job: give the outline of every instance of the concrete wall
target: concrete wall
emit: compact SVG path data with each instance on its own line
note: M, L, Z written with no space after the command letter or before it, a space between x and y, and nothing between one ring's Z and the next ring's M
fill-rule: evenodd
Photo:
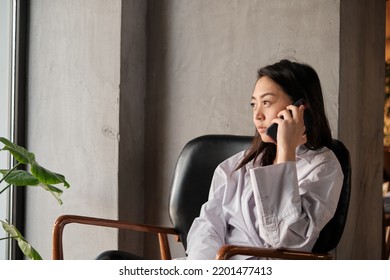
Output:
M372 1L368 0L360 1L358 6L353 0L342 0L340 11L341 16L340 39L340 100L339 136L350 149L353 169L352 178L353 186L351 196L350 210L344 235L338 248L338 257L342 259L379 259L381 255L382 231L382 214L383 210L382 193L383 167L383 126L385 55L385 18L386 5L385 1Z
M359 99L368 100L370 89L380 90L382 61L379 35L373 31L375 24L380 24L385 12L380 1L362 1L357 4L353 1L289 0L268 1L264 0L238 1L175 0L91 1L86 0L58 1L31 0L31 18L29 88L29 148L37 153L37 157L43 163L66 175L73 187L63 195L64 205L60 208L51 197L29 190L28 195L27 236L46 258L50 258L52 221L61 213L85 214L113 218L117 217L155 224L169 225L167 204L172 173L178 154L187 141L199 135L210 133L253 134L249 102L259 67L286 57L309 63L318 71L323 87L328 115L334 137L346 141L357 164L360 142L354 142L352 136L372 137L372 141L365 144L377 145L382 124L378 119L358 116L362 106ZM356 164L354 182L360 182L369 176L369 182L362 183L353 191L360 196L359 203L352 203L351 215L345 236L338 252L344 252L341 258L378 258L378 239L380 198L376 190L381 168L381 154L375 148L365 160L375 161L373 165ZM141 238L105 230L91 231L83 226L66 230L65 258L93 258L101 249L123 248L145 253L147 257L157 257L159 251L154 248L156 240L149 237ZM366 230L362 246L355 226L359 218L362 225L370 219L373 230ZM374 98L369 101L370 107L364 109L366 117L374 112L382 112L383 100ZM378 40L349 57L346 46L358 49L365 37ZM366 208L376 204L372 218L367 215L355 215L363 204ZM184 256L183 249L175 244L174 257ZM365 122L365 133L346 133L358 130L361 122ZM351 92L347 87L357 80L364 81L364 87L355 84ZM351 76L346 75L351 66L362 69ZM373 9L367 20L362 16L367 8ZM360 54L364 59L364 66L356 65ZM344 38L346 30L354 30L353 36ZM375 190L368 200L364 200L365 193ZM359 35L359 27L366 28L364 35ZM359 16L353 19L355 8Z
M266 64L275 62L281 58L288 57L307 62L317 69L323 84L328 113L335 138L338 131L339 43L339 1L292 1L288 0L270 1L207 1L157 0L149 2L148 86L146 105L146 154L145 158L147 170L145 206L146 222L169 224L167 205L170 184L176 158L186 142L199 135L211 133L224 133L253 135L254 131L251 119L250 98L256 78L257 69ZM145 244L147 253L154 257L159 254L154 249L155 243L149 240Z
M35 153L37 160L44 166L65 175L72 187L62 195L64 206L59 206L50 194L37 189L29 189L27 196L27 237L45 259L51 259L51 231L54 220L60 213L69 213L111 218L118 218L118 157L120 62L121 0L95 0L91 1L79 0L64 1L60 0L40 0L31 2L28 96L28 148ZM65 230L65 257L73 259L91 259L104 249L117 247L117 232L100 229L92 231L83 226L72 226Z
M146 13L147 1L141 0L134 1L122 1L121 48L121 57L120 114L119 118L120 126L119 161L118 178L119 182L118 211L118 215L121 220L125 220L142 223L144 220L144 195L145 189L144 185L145 169L145 112L146 82L147 56L146 47L147 43L146 36ZM127 231L120 231L119 238L119 245L120 249L142 254L143 252L143 235Z

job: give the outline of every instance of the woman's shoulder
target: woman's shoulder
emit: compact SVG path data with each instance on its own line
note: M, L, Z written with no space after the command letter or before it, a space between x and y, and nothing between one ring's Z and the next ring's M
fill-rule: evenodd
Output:
M225 171L229 171L231 173L237 167L239 163L243 158L245 154L246 150L243 150L231 156L223 161L218 165L218 169L221 169Z
M228 182L234 182L237 178L235 170L245 154L245 150L233 155L221 162L217 167L214 173L211 189L210 196L209 198L214 197L214 198L218 197L220 198L224 197L224 193L225 193Z
M297 156L303 159L312 164L328 162L332 164L336 164L336 166L339 162L336 156L333 151L329 148L324 146L324 147L317 149L313 150L307 149L307 148L303 146L304 147L300 147L297 153Z

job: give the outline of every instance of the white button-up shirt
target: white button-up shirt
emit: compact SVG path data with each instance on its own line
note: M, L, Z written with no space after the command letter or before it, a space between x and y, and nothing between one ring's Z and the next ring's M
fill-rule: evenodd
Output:
M333 152L326 147L316 150L309 150L304 146L299 146L297 150L296 160L279 164L259 167L250 162L238 170L234 171L238 163L244 155L244 151L233 156L220 164L214 174L209 195L209 199L202 207L200 216L195 219L188 235L187 259L214 259L219 248L226 244L278 248L287 248L308 251L312 249L322 229L335 213L343 181L343 174L340 164ZM236 258L249 258L246 256L236 256Z

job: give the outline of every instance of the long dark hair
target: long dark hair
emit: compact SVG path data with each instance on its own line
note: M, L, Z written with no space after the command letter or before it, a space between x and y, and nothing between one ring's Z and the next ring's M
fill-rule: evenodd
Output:
M319 78L315 70L310 65L284 60L279 61L281 62L266 66L258 70L258 80L262 77L268 77L278 84L294 103L300 99L304 98L308 107L305 112L305 120L307 140L305 146L309 149L313 150L321 148L325 146L330 147L332 140L331 132L325 112L322 90ZM252 144L246 153L243 159L239 164L237 170L251 161L256 161L257 157L262 154L260 161L261 166L271 165L275 159L276 155L276 145L272 143L266 143L261 140L260 135L257 130Z

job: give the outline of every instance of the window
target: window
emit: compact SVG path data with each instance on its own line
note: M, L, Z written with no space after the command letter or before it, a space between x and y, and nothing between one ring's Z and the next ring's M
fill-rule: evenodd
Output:
M25 116L26 76L27 31L28 13L29 0L1 0L0 3L0 136L5 137L18 144L24 146ZM24 188L13 188L11 187L0 195L0 219L3 220L7 219L19 229L23 235L24 217ZM4 238L0 242L0 259L22 259L23 255L17 246L15 241L6 240L5 232L0 227L0 238ZM8 153L0 153L0 168L8 168L14 165ZM6 186L3 182L0 187L0 190L4 189Z
M10 118L11 114L10 109L11 77L12 39L12 0L5 1L0 1L0 136L10 138ZM9 219L9 192L7 191L0 195L0 219L2 220ZM8 259L8 252L9 244L5 239L0 242L0 260ZM0 169L8 168L10 164L7 153L0 153ZM0 238L5 238L5 233L1 229ZM1 184L0 189L1 191L5 186L5 184Z

